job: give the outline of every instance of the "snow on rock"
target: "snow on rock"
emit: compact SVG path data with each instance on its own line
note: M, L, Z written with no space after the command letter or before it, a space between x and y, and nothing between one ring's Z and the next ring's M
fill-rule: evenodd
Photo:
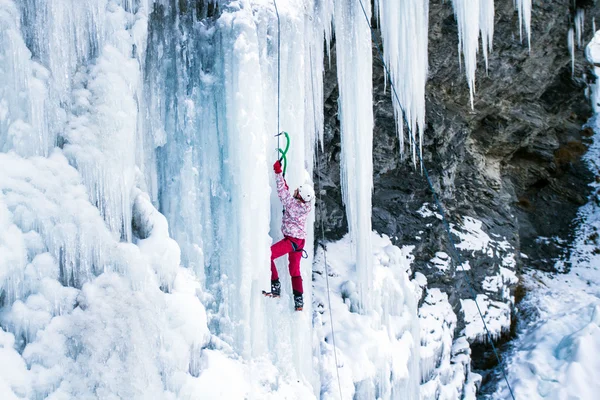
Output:
M315 317L314 323L320 343L321 399L339 399L333 343L332 328L329 317L325 260L328 266L333 328L338 353L337 357L343 399L362 398L394 399L400 397L408 399L419 399L419 337L416 294L418 290L408 277L412 249L401 249L392 245L389 238L373 233L372 238L373 247L374 281L369 295L373 308L369 313L359 314L355 281L358 277L354 260L351 254L351 244L348 236L335 243L328 243L326 253L320 248L315 258L313 273Z
M436 252L435 257L430 260L430 263L432 263L434 267L440 270L440 271L444 271L448 270L451 264L451 260L448 254L444 252Z
M443 220L442 215L438 213L433 211L429 208L432 206L428 203L424 203L421 207L417 212L422 218L434 217L440 220Z
M465 337L460 337L454 341L454 332L456 327L457 319L448 301L447 295L438 289L429 289L422 305L419 309L419 318L421 329L421 399L426 400L451 400L459 398L470 399L475 399L476 390L482 377L470 371L470 349L469 344Z
M423 303L419 309L419 318L421 330L421 380L424 382L430 381L437 364L445 364L449 363L451 347L457 320L455 315L448 301L447 295L438 289L429 289Z
M503 333L507 333L510 327L511 315L511 309L509 303L494 301L484 294L478 294L476 300L472 299L461 299L461 308L465 325L464 334L471 341L489 341L482 319L484 320L493 341L498 340Z

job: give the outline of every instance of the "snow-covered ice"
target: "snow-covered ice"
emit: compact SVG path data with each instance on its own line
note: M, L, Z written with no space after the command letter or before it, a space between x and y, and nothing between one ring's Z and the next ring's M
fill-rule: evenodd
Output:
M351 251L351 242L348 234L342 241L327 244L326 249L318 248L313 271L315 318L314 323L320 347L321 385L321 399L339 399L333 351L333 334L335 339L338 352L337 357L343 398L419 399L419 371L420 353L417 346L420 342L419 320L417 314L417 295L420 291L417 284L409 280L412 247L400 248L393 245L388 237L372 233L373 286L371 290L372 309L360 315L360 301L356 281L359 277ZM331 310L327 295L327 284L331 295ZM330 310L333 316L333 328L329 318ZM329 274L327 283L326 270Z

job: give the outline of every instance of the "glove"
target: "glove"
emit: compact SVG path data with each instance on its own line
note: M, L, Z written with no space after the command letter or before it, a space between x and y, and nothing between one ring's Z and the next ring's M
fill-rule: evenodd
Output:
M274 163L273 168L275 173L277 174L281 174L282 172L282 166L280 160L278 160Z

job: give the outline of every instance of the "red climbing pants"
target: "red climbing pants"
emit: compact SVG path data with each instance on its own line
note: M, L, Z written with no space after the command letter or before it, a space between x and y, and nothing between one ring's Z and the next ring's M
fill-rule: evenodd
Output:
M280 241L271 246L271 280L275 280L279 279L277 270L275 265L274 260L286 254L289 254L288 258L289 260L289 270L291 278L293 291L300 293L303 293L303 289L300 268L300 262L302 257L302 253L305 243L305 239L299 239L286 236Z

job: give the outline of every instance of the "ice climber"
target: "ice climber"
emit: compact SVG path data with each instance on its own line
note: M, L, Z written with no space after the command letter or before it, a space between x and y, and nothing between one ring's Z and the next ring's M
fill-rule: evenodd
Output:
M291 194L282 173L282 166L279 160L273 165L276 176L277 191L284 208L284 212L282 220L282 231L284 238L271 246L271 292L264 294L274 297L279 297L281 288L277 269L273 260L289 253L289 270L292 284L295 307L295 311L301 311L303 307L303 288L300 267L306 236L305 226L307 217L311 209L311 202L314 198L314 189L308 184L301 185Z

